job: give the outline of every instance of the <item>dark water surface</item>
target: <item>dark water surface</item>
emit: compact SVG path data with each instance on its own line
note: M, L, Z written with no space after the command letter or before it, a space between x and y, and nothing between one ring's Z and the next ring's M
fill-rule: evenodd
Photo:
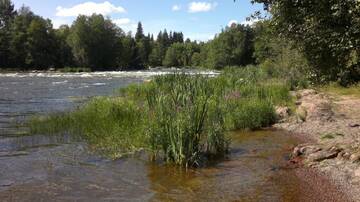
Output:
M33 114L42 114L52 112L70 110L82 103L92 96L109 95L116 89L134 83L141 82L160 72L134 72L130 73L54 74L12 74L0 75L0 201L303 201L305 193L299 188L301 181L296 174L296 170L288 167L288 155L291 148L299 142L290 135L281 131L235 132L230 135L232 139L231 151L228 158L210 167L187 171L174 167L149 163L143 154L114 161L108 160L89 152L86 144L73 141L70 137L24 136L19 136L26 129L14 127L13 123L23 121ZM308 197L315 202L318 198L316 194Z

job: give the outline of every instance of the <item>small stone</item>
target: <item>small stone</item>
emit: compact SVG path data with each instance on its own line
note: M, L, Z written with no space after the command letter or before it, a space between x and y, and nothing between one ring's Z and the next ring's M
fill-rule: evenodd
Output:
M341 156L345 159L349 159L351 155L350 153L346 152Z
M298 106L299 106L303 103L301 101L297 101L294 103Z
M318 93L314 90L312 89L306 89L300 92L301 97L305 97L309 95L314 95Z
M331 152L338 152L338 153L342 151L344 149L340 148L333 146L334 147L330 147L329 150Z
M299 147L295 147L292 154L293 157L297 157L301 155L303 153L300 152L300 148Z
M355 123L351 123L350 122L349 127L355 128L356 127L360 127L360 124Z
M309 155L307 160L311 162L319 162L324 160L329 159L335 158L338 154L339 152L320 151L319 152L311 154L312 155Z
M342 159L340 158L344 158L343 157L345 153L346 152L342 151L338 153L337 158Z
M305 107L301 106L296 110L296 114L300 121L301 120L303 122L305 122L306 121L308 112L307 111Z
M359 168L354 171L354 175L357 177L360 177L360 168Z
M360 152L358 152L353 154L352 154L349 159L352 163L358 162L360 159Z
M317 152L322 150L322 149L316 146L306 146L301 148L300 149L300 153L304 155L309 155Z
M8 180L1 180L0 182L0 186L4 187L8 186L12 186L10 185L14 184L14 181Z
M282 120L280 119L285 119L289 117L290 113L290 109L287 107L276 107L276 113L279 119Z

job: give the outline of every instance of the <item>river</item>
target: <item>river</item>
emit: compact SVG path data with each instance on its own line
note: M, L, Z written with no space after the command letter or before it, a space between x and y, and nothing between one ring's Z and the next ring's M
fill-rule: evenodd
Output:
M319 193L325 190L336 193L336 190L305 182L303 174L304 170L290 164L288 160L291 148L301 141L283 131L267 130L252 132L232 132L231 136L232 140L231 150L227 158L215 163L210 167L193 170L185 170L159 163L150 163L144 154L140 153L133 156L113 161L102 157L90 152L85 142L77 142L70 137L26 136L27 128L17 126L33 115L45 114L62 111L72 110L94 96L110 95L117 89L133 83L140 83L156 75L169 73L169 71L82 73L18 73L0 74L0 201L305 201L327 200ZM215 72L201 72L214 76Z

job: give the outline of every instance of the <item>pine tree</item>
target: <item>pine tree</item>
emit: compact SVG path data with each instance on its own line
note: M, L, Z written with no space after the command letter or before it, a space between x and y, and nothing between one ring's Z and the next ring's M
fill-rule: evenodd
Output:
M144 37L143 28L141 22L138 23L137 31L135 35L135 38L136 42L140 42Z
M16 15L16 11L14 9L14 4L9 0L0 0L0 67L9 67L10 65L10 47L11 33L10 26L14 19Z

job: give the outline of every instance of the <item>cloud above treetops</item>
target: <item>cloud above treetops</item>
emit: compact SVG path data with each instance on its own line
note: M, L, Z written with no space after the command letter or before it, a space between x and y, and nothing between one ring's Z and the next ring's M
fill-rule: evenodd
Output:
M191 2L190 4L189 2L188 8L188 12L190 13L207 12L212 10L216 8L217 4L216 2L212 3L208 2Z
M59 6L56 9L56 16L61 17L75 17L79 15L86 15L88 16L93 14L96 13L96 14L109 15L113 13L126 13L126 11L123 7L119 6L116 6L111 3L107 1L103 2L104 3L87 2L75 5L69 8L66 8Z

